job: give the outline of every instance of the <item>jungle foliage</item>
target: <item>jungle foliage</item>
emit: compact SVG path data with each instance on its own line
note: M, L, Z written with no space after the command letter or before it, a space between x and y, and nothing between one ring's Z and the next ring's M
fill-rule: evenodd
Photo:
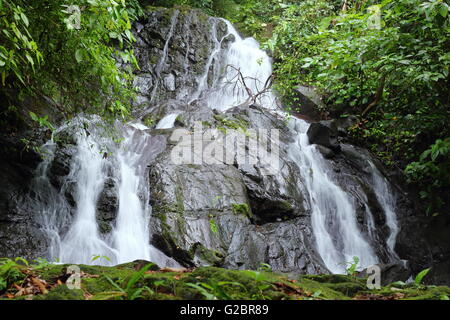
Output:
M81 111L123 117L129 113L129 107L134 95L131 85L133 67L137 69L137 63L130 45L135 40L131 32L131 23L142 11L137 1L113 0L54 0L50 1L0 0L0 73L1 77L0 92L6 99L2 104L0 112L4 115L10 112L21 112L15 104L25 97L36 96L51 102L56 111L68 117ZM129 67L120 69L117 61Z
M449 187L449 117L450 80L449 71L450 53L449 20L449 5L443 1L393 0L377 1L349 1L338 10L328 1L310 1L306 0L297 5L292 5L287 8L274 31L274 35L267 43L275 52L278 89L288 102L295 99L292 95L292 88L299 84L311 85L319 89L326 98L327 107L324 111L334 117L355 114L360 116L360 122L351 129L354 141L370 149L389 166L396 166L404 170L408 181L420 187L420 195L428 204L426 210L429 215L448 211Z

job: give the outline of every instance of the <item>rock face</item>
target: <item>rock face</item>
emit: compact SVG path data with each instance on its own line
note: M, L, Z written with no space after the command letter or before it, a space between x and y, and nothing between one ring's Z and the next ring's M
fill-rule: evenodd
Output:
M280 149L282 153L280 166L281 170L277 175L263 175L261 167L236 164L198 164L174 165L170 159L171 153L170 148L160 155L150 169L150 184L154 186L151 197L154 217L152 243L161 250L186 265L200 265L204 264L243 269L254 269L259 267L261 263L268 263L276 270L293 272L310 273L325 272L311 242L312 237L309 221L309 212L298 189L299 179L298 169L286 156L287 131L282 132ZM263 127L280 128L283 122L264 110L255 108L236 108L223 115L209 118L211 127L232 126L235 120L247 125L246 130Z
M245 105L220 113L205 106L197 92L200 78L205 76L208 82L212 82L220 71L215 69L217 65L209 60L210 54L221 38L220 48L225 49L233 39L225 37L228 26L221 20L211 18L196 10L160 9L151 12L133 26L137 41L135 50L140 67L135 82L139 95L135 116L150 127L147 132L167 142L165 149L155 157L148 157L148 179L152 212L150 222L151 244L184 266L212 265L236 269L256 269L266 262L276 271L316 274L329 272L316 250L311 220L311 205L297 165L291 161L287 151L294 138L284 119L256 105ZM448 283L449 242L442 231L442 238L434 242L430 235L438 226L424 225L425 218L416 213L413 200L367 151L344 143L345 129L352 124L353 119L313 122L307 133L310 143L315 144L332 169L331 175L338 185L356 199L358 225L369 238L367 209L373 214L376 232L370 236L391 280L400 280L433 265L432 280L441 283ZM19 157L18 137L12 140L2 136L1 174L2 188L0 195L0 256L19 256L31 257L46 256L47 238L33 214L34 210L26 200L36 167L41 160L34 152L25 152ZM205 134L215 134L204 147L203 151L225 132L233 130L250 139L257 129L276 129L279 133L279 142L269 148L278 151L279 163L241 163L234 155L229 162L217 157L216 163L177 163L173 161L173 153L179 142L174 130L182 128L186 138L200 123ZM375 194L368 159L391 181L397 204L396 211L400 227L395 250L398 256L393 258L384 245L390 232L382 207ZM74 205L73 186L65 180L70 171L70 163L75 151L74 143L68 135L56 148L49 170L50 183L56 190L65 190L64 196L71 209ZM97 219L101 232L107 237L115 222L118 203L117 192L114 181L107 181L97 204ZM172 112L177 114L174 129L155 130L156 122ZM402 260L408 260L406 272L401 266ZM201 138L193 135L191 142L195 144ZM6 146L11 146L14 153L6 153ZM275 174L268 174L275 164L277 169Z
M311 144L317 144L323 147L330 149L334 151L340 151L340 147L337 140L337 131L333 130L328 126L327 126L322 123L316 122L318 123L312 123L309 128L307 132L308 137Z
M41 160L39 154L32 150L26 148L21 142L21 138L31 138L25 134L21 137L12 137L4 135L0 136L0 164L2 169L0 173L1 190L0 195L0 257L12 257L21 256L34 258L45 255L48 242L45 234L40 229L35 217L36 209L27 205L27 199L29 191L29 187L32 183L34 175L34 170Z

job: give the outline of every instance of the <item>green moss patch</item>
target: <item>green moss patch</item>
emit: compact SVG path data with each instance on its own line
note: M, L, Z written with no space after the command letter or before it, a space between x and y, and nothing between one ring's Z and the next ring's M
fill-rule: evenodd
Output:
M444 300L450 297L450 287L408 285L398 288L393 284L377 290L367 290L365 279L342 275L302 275L295 279L290 276L267 271L231 270L215 267L202 267L194 269L181 269L161 268L146 261L137 261L112 267L84 265L79 265L81 285L80 289L69 289L66 284L70 276L67 272L68 265L59 265L47 264L39 266L18 266L25 279L38 279L46 288L41 290L38 284L25 294L18 295L19 289L25 280L18 280L0 292L0 299L88 300L156 299L167 300L190 299L258 299L283 300L394 300ZM200 250L205 259L214 263L223 258L222 254L206 250Z

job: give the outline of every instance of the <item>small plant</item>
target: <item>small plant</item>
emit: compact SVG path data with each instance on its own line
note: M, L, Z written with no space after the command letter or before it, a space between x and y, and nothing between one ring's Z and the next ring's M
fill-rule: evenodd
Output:
M45 259L41 258L38 258L32 261L34 262L32 266L35 270L43 269L51 265L52 263Z
M258 271L272 272L272 266L271 268L270 264L266 263L260 263L260 268L259 266Z
M417 274L414 280L414 284L418 286L420 286L422 284L423 278L427 275L430 270L430 268L428 268L423 270Z
M257 295L253 295L253 298L258 299L265 299L264 291L270 288L275 286L269 282L269 277L266 273L258 271L248 270L244 270L243 273L253 278L257 283L258 294Z
M318 298L319 298L322 293L322 291L321 290L317 290L319 291L315 291L310 297L305 298L305 300L314 300Z
M109 277L105 275L104 277L118 290L114 291L105 293L109 298L114 298L130 300L135 300L141 298L144 291L148 291L151 295L155 292L147 286L139 287L141 288L136 288L135 286L139 280L141 280L144 276L146 271L154 265L153 263L149 263L141 269L133 274L126 283L124 282L121 287Z
M209 221L210 226L210 230L214 233L218 233L218 228L216 223L214 219L212 217Z
M357 272L358 265L360 261L359 257L355 256L353 257L353 261L349 262L342 263L341 265L347 266L346 267L346 274L351 276L355 276Z
M237 282L222 281L218 282L210 279L209 283L200 282L199 284L189 283L185 284L188 286L196 289L208 300L229 300L234 299L225 291L224 287L232 285L235 286L239 286L246 290L245 286Z
M21 266L24 265L28 266L28 261L19 257L13 260L8 258L4 258L0 259L0 292L5 290L13 283L17 281L21 280L25 277L21 270Z
M109 257L101 255L93 255L92 260L91 258L91 262L94 262L99 259L103 259L109 262L111 262L111 259Z
M242 214L246 216L249 216L250 214L250 209L248 205L244 203L240 203L242 204L232 204L232 210L234 214Z
M29 114L32 120L38 123L41 127L45 127L52 131L56 130L55 129L55 127L50 123L48 119L48 115L43 116L45 117L40 117L35 114L35 113L30 111Z
M165 284L166 280L158 280L154 282L153 283L154 288L155 286L156 293L158 292L158 288L164 284Z

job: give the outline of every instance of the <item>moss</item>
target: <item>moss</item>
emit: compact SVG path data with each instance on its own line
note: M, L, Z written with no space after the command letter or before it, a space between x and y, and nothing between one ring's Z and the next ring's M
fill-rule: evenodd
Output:
M310 294L317 295L318 298L328 300L346 300L351 299L340 291L333 290L333 289L327 286L322 283L318 282L306 278L302 278L299 280L299 284L304 290Z
M320 275L305 275L301 276L301 278L305 278L316 281L316 282L325 283L345 283L354 282L362 284L366 284L366 280L362 278L358 278L351 276L347 275L333 274L324 274Z
M232 204L232 210L234 214L241 214L246 216L249 217L251 216L251 211L249 206L245 203L240 203L242 204Z
M85 299L84 295L83 290L77 289L69 289L65 284L54 287L50 292L44 295L37 295L32 299L35 300L83 300Z
M142 120L145 126L149 127L149 128L153 127L156 123L156 122L152 115L149 115L145 116Z
M198 257L205 262L213 266L218 266L222 264L224 259L224 255L220 252L216 250L212 250L207 248L200 244L195 244L191 249L190 251L192 256L196 255Z
M202 122L202 126L209 128L213 127L212 126L210 122L206 121L202 121L201 124Z
M410 285L403 288L391 287L393 286L383 287L378 290L366 290L359 292L359 295L370 295L368 294L377 295L381 299L393 299L395 298L403 300L438 300L445 299L445 297L450 297L450 288L442 286L420 286Z
M369 290L365 287L366 279L342 275L304 275L295 280L289 280L286 275L269 272L242 270L231 270L215 267L202 267L192 270L181 271L166 269L160 269L156 265L146 272L133 288L149 288L143 290L140 299L161 299L166 300L189 299L206 299L202 292L193 286L206 286L208 293L220 299L335 299L339 300L358 299L371 299L390 300L394 299L409 300L438 300L450 297L450 287L420 286L410 285L400 288L389 286L383 287L379 290ZM84 265L79 265L82 272L81 283L81 290L70 290L64 285L57 285L58 280L64 282L67 277L65 272L67 265L50 265L36 269L24 266L30 272L37 275L52 287L46 295L39 294L33 297L39 300L65 300L69 299L84 300L85 298L109 300L126 298L126 294L120 292L107 278L108 278L124 289L134 273L148 263L144 261L137 261L112 267ZM207 260L222 259L222 253L197 246L193 253ZM7 292L14 294L17 290L12 286ZM13 299L23 299L28 298L24 296Z
M175 212L177 212L181 214L183 214L185 210L184 205L184 201L183 182L182 183L181 178L178 176L177 175L177 180L175 184L175 195L176 201L175 205L177 209Z
M248 122L242 118L238 116L232 119L226 117L222 115L214 115L214 119L219 122L219 131L222 128L226 130L224 127L235 130L240 130L244 132L244 133L247 131L248 127Z
M287 201L281 201L280 204L281 208L286 211L290 211L289 212L294 210L294 207Z
M48 266L41 268L35 270L39 277L46 280L47 282L52 283L56 283L58 279L66 274L66 270L68 265L48 265Z

